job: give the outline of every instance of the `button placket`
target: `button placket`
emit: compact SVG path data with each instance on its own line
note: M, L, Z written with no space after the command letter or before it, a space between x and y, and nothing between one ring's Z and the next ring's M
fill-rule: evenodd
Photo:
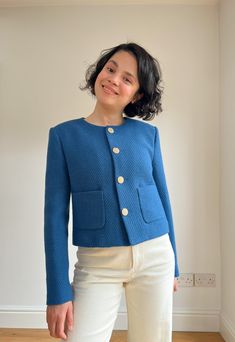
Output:
M120 153L120 149L118 147L114 146L113 148L112 146L112 151L113 153L118 154ZM121 213L123 216L127 216L128 214L128 209L124 207L124 208L121 209ZM124 182L124 177L122 176L118 176L117 179L118 184L123 184ZM112 134L116 131L111 127L108 127L107 130L107 131Z

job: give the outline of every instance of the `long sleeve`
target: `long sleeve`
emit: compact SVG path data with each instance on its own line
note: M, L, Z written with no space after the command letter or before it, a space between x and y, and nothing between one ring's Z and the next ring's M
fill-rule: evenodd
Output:
M153 176L158 189L159 193L165 212L169 226L169 235L172 246L174 251L175 257L175 277L179 277L179 271L177 258L176 245L175 240L174 227L172 215L170 200L167 186L163 163L161 149L159 133L159 131L157 127L155 127L156 130L155 135L153 163Z
M69 268L68 245L68 229L69 213L70 191L70 184L67 166L61 142L54 128L50 128L47 152L45 184L44 220L44 241L46 268L47 301L47 305L62 304L73 299L72 289L69 280Z

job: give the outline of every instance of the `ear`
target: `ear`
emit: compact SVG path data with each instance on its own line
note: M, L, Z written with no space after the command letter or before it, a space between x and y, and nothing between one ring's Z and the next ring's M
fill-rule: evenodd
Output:
M134 97L132 101L131 102L132 104L136 102L142 98L144 94L142 92L141 94L137 93Z

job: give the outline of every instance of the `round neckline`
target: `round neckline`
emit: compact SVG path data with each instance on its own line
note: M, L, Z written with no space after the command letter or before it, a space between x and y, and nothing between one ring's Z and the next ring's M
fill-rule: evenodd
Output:
M89 122L85 120L86 118L84 117L82 117L80 118L82 122L83 122L89 126L99 127L100 128L115 127L120 127L125 126L125 125L127 121L127 119L126 121L127 117L123 117L124 121L122 124L118 125L109 125L103 126L94 124Z

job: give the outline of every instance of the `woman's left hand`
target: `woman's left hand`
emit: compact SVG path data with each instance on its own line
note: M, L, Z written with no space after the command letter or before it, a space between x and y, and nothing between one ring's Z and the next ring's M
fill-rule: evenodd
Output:
M178 290L178 282L176 276L174 279L174 283L173 288L174 292Z

